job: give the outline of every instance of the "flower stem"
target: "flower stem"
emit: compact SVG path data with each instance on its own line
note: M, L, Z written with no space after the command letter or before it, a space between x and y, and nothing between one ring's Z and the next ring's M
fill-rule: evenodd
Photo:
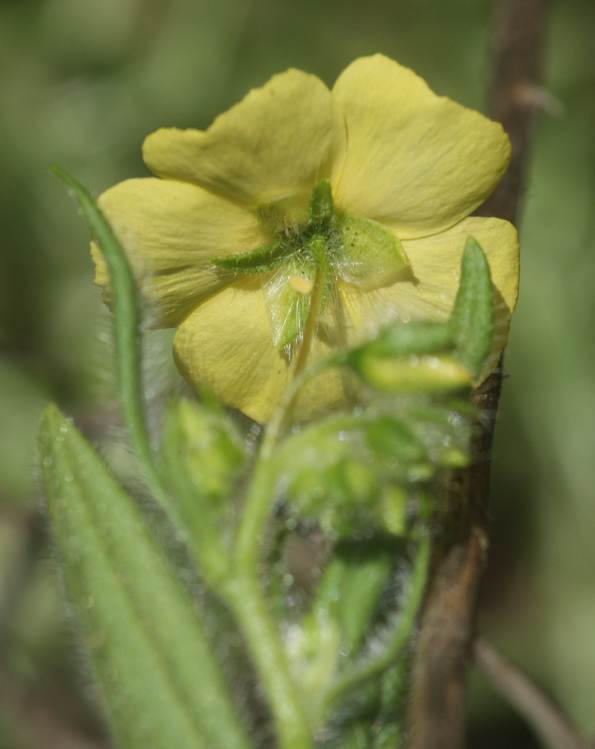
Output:
M310 355L318 324L318 320L322 305L324 293L328 278L328 262L326 258L326 242L320 237L315 237L312 241L312 251L316 258L317 268L314 284L310 299L308 314L301 343L293 372L294 378L299 375L306 365Z
M312 743L305 711L297 687L291 677L288 659L278 627L269 610L259 579L259 550L268 515L274 498L275 474L270 454L271 449L261 449L235 545L236 575L227 590L227 601L233 611L250 650L268 698L276 729L280 749L311 749Z
M265 434L258 457L235 541L235 562L237 573L228 593L228 603L234 612L251 652L268 698L276 727L280 749L312 749L312 738L302 698L290 672L289 662L277 624L271 616L259 579L259 555L268 517L275 499L276 470L273 459L274 449L289 419L298 394L303 385L324 370L337 364L337 356L326 357L307 368L328 278L328 268L323 240L314 238L311 248L317 259L317 271L302 340L293 373L293 377Z
M292 679L289 664L276 622L272 618L258 580L252 573L245 571L235 578L228 594L227 601L235 616L256 665L272 714L279 749L312 749L312 738L306 714L297 686Z

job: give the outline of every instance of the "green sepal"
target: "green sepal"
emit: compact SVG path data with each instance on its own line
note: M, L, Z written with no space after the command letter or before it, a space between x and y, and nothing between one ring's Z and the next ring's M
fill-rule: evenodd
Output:
M188 591L182 586L145 524L135 502L119 487L95 451L55 407L47 408L41 425L41 458L50 523L55 549L79 630L82 647L89 660L101 701L117 746L126 749L249 749L250 745L241 726L209 640Z
M245 252L212 258L211 262L220 269L236 273L253 274L264 273L276 268L295 252L295 248L288 242L278 242Z
M473 237L469 237L466 242L461 263L461 277L458 291L450 320L457 347L457 357L472 373L475 378L479 376L485 364L491 348L493 332L493 294L490 270L487 259L480 245Z
M370 219L344 214L337 218L337 231L340 237L341 251L336 263L339 276L345 281L355 285L364 290L374 289L394 283L409 266L409 261L398 238L379 223Z
M303 333L308 315L311 296L311 289L314 283L314 270L305 263L298 263L290 261L273 275L264 287L265 299L273 334L272 343L277 347L282 348L299 338Z

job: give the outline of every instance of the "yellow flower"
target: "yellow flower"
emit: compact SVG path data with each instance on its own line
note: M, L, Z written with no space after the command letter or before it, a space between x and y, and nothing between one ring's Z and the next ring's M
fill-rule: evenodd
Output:
M321 242L329 276L311 355L315 359L333 346L361 340L389 320L444 319L450 313L458 283L460 259L467 236L474 235L488 256L495 290L497 324L493 360L503 348L518 288L518 239L513 225L499 219L468 216L491 192L507 168L511 146L500 125L433 92L415 73L382 55L358 59L342 72L331 91L316 77L295 69L279 74L215 120L206 131L164 128L146 137L143 158L156 177L128 180L104 192L99 201L128 254L158 325L175 326L174 351L181 372L192 383L209 387L224 403L238 408L259 422L267 420L291 376L292 363L316 277L315 242ZM340 403L344 397L341 375L332 371L318 378L302 396L302 407L310 412ZM101 255L94 249L98 283L106 288L108 279Z

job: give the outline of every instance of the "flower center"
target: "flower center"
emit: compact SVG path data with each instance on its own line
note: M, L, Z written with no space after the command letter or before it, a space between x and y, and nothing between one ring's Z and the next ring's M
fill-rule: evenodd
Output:
M271 237L269 244L251 251L213 259L219 268L239 274L263 274L263 285L272 326L274 346L284 347L301 339L312 298L317 277L324 276L324 288L320 289L317 305L321 314L337 296L334 292L338 282L350 284L365 291L394 283L408 266L408 260L397 237L390 229L375 221L336 210L329 181L321 181L312 190L307 216L296 200L285 200L263 206L258 211L259 218ZM302 220L296 220L295 216L301 212Z

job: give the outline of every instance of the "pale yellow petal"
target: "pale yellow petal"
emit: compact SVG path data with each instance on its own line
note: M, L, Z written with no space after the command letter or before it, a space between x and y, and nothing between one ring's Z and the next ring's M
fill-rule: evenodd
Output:
M344 117L347 134L347 145L343 160L336 160L333 176L334 197L338 207L347 212L368 217L394 226L400 239L423 236L443 230L470 214L488 196L502 176L508 164L510 152L509 140L500 125L446 98L435 95L423 80L410 70L381 55L356 60L342 73L333 89L333 96Z
M145 301L158 324L175 326L206 295L211 293L229 279L215 268L209 260L213 257L252 249L266 242L256 218L245 210L194 185L168 180L150 178L125 181L106 191L98 201L128 255L140 285ZM95 247L92 254L96 263L96 282L104 287L108 285L107 268L99 250Z
M291 69L270 79L263 87L253 90L239 103L217 118L206 131L170 129L161 129L148 136L143 149L145 162L155 174L195 183L251 207L288 199L297 194L308 196L314 184L328 174L329 164L336 138L343 135L342 128L337 127L337 116L330 91L318 78L298 70Z
M517 230L509 223L500 219L475 217L466 219L443 233L430 237L405 241L403 245L413 271L414 281L405 280L388 287L365 293L352 286L343 285L342 292L348 323L349 341L355 342L372 336L379 327L394 320L402 322L424 319L440 321L447 319L452 309L459 283L461 258L467 236L474 236L483 249L489 262L494 288L495 320L494 344L486 372L495 366L498 357L506 343L510 318L517 300L519 272L519 248Z
M174 350L179 369L187 380L196 386L209 388L225 405L237 408L253 419L262 423L270 419L290 379L290 366L287 358L272 342L273 335L262 288L254 283L244 283L227 287L201 303L179 327L174 339ZM303 419L338 403L343 394L340 376L335 372L317 378L306 390L296 408L296 414ZM313 353L314 358L327 352L325 347L318 341Z

